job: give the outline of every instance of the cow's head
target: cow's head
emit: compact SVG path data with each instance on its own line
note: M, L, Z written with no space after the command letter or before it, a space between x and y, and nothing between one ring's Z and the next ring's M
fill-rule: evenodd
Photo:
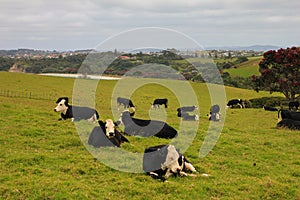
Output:
M180 157L179 153L173 145L169 145L167 149L167 154L165 162L162 165L162 170L166 170L167 169L165 176L167 179L170 175L174 174L175 175L180 174L181 170L182 172L182 168L179 164L178 160Z
M109 139L110 138L115 136L115 125L113 121L114 120L108 119L105 121L105 125L106 135Z
M55 112L61 112L66 113L66 109L67 110L69 106L68 101L68 97L62 97L60 98L56 101L57 105L54 109Z

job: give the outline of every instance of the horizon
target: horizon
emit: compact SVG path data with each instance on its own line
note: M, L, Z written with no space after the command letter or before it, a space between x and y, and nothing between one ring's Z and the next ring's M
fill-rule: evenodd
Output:
M286 48L290 48L294 46L296 45L294 45L285 47L273 45L269 45L267 44L263 45L257 44L253 44L255 45L244 46L240 45L232 46L212 46L204 47L204 49L187 48L177 49L175 50L182 51L191 51L206 50L204 51L211 50L225 50L232 51L251 50L258 51L260 50L250 49L253 48L265 48L263 49L270 47L271 49L269 50L274 50L282 48L284 49ZM48 52L46 51L53 52L67 52L86 51L92 51L97 49L88 48L86 49L78 49L80 48L74 49L64 49L60 50L56 49L42 49L44 48L38 49L27 47L18 47L20 48L6 49L0 49L0 51L13 51L24 50L41 51ZM127 51L130 49L115 49L122 52L123 51ZM110 49L105 51L100 51L103 52L114 51ZM300 45L298 46L295 47L300 47ZM172 48L168 48L166 49L170 49Z

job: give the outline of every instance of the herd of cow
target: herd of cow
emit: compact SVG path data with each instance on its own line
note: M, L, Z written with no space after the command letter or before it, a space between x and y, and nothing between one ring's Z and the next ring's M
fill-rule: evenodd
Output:
M105 121L99 120L99 114L95 109L87 107L75 106L70 105L69 102L68 97L61 97L56 101L57 105L54 109L55 112L61 112L61 116L60 120L72 119L74 121L87 120L91 122L98 122L99 126L94 127L88 139L88 144L96 148L107 146L113 146L120 147L123 142L129 142L129 140L123 135L134 136L149 137L153 136L161 138L172 139L178 135L177 130L165 122L156 120L148 120L135 118L133 117L136 110L134 104L130 99L119 97L117 99L117 106L119 111L122 105L124 109L119 120L115 122L111 119L106 119ZM143 163L143 170L150 176L164 181L171 175L180 175L182 176L193 175L186 172L196 172L196 170L190 162L172 145L159 145L157 146L149 147L144 150ZM289 110L278 110L278 118L280 112L281 114L282 121L277 124L278 127L287 127L293 129L300 129L300 112L296 112ZM177 116L182 118L182 120L195 121L199 120L199 115L190 113L198 109L198 106L185 106L177 109ZM218 104L211 106L208 119L212 121L220 121L220 107ZM162 104L166 108L168 108L168 99L164 98L162 99L156 99L153 101L152 108L157 110ZM227 108L235 106L242 108L245 108L242 99L233 99L227 102ZM124 135L116 128L119 124L124 124ZM298 109L299 104L291 103L290 108L295 107ZM264 106L265 110L275 111L276 109Z

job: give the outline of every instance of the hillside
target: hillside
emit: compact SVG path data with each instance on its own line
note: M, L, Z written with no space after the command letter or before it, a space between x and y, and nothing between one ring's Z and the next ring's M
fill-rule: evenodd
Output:
M244 62L241 63L236 65L236 66L229 69L224 70L224 72L228 72L231 76L235 76L246 77L244 78L249 77L253 75L260 75L259 70L258 72L259 65L258 65L259 63L262 59L261 55L260 57L248 57L248 61Z
M86 144L91 129L96 125L84 121L73 123L69 121L58 121L59 114L53 111L56 98L62 96L72 97L75 80L71 78L49 77L27 74L0 72L0 78L5 84L0 84L0 90L11 91L29 91L37 95L48 93L53 94L53 99L32 99L25 97L12 97L0 96L0 124L1 128L0 137L0 182L0 191L2 199L158 199L238 199L242 198L259 199L299 199L300 156L296 153L300 147L300 132L276 128L277 118L277 113L267 112L262 109L236 109L222 110L221 121L224 125L220 134L208 134L208 127L216 128L218 123L209 123L207 116L211 102L206 83L189 82L195 92L199 105L200 121L181 123L176 114L176 109L179 105L178 99L184 82L171 80L170 85L160 85L157 79L141 79L133 80L139 86L130 95L136 107L136 117L146 119L150 117L157 117L166 116L166 121L179 131L180 137L171 142L177 146L188 145L187 149L180 149L200 173L207 173L210 177L203 177L198 174L194 177L170 177L167 182L162 183L140 172L141 166L140 161L136 162L136 157L131 156L140 156L145 147L160 144L170 143L170 140L155 138L144 138L128 136L130 143L124 143L120 149L114 148L94 149ZM96 96L95 108L100 112L100 119L113 118L113 112L120 114L116 107L116 103L111 101L113 92L117 95L127 94L132 82L80 80L86 87L81 88L79 92L94 91ZM226 87L226 99L237 98L248 99L277 96L263 92L257 93L253 91L230 87ZM170 102L168 109L150 110L150 102L156 97L168 97ZM206 157L199 157L200 148L209 141L217 143ZM191 100L192 95L187 90L184 99ZM171 91L170 86L178 87L180 91ZM196 133L189 132L196 127ZM186 128L180 128L182 124ZM92 87L96 84L97 88Z

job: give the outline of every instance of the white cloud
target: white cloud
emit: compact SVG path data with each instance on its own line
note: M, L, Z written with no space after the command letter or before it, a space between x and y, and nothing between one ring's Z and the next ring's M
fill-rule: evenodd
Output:
M60 1L56 0L51 1L39 0L30 1L12 0L3 0L0 6L0 42L3 48L18 48L19 43L28 47L65 49L72 48L91 48L108 37L128 29L146 26L164 27L174 29L186 33L204 45L220 46L225 45L250 45L263 42L278 45L300 44L299 38L294 33L300 31L300 1L296 0L285 1L279 0L248 0L244 1L236 0L181 0L177 1L171 0L154 0L150 1L130 0L89 0L85 1L73 0Z

